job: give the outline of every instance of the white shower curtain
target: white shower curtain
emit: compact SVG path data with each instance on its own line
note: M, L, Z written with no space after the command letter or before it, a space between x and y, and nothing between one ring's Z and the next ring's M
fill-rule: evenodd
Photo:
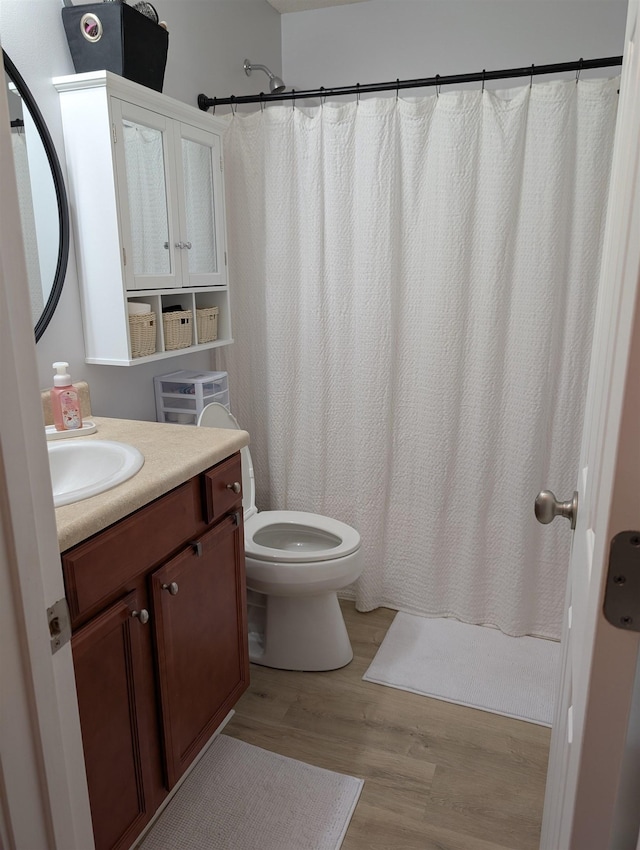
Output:
M225 140L226 181L235 345L223 349L218 364L229 371L233 410L250 435L261 508L316 511L351 523L361 533L365 568L354 590L359 610L383 606L434 616L451 615L469 623L492 623L511 635L559 636L571 533L564 521L544 528L533 519L533 496L544 487L567 499L575 486L619 81L547 82L503 92L462 91L412 100L378 99L306 109L286 106L230 117Z

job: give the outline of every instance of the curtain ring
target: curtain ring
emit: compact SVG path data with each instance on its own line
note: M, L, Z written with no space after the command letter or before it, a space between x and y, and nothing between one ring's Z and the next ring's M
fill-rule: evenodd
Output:
M440 86L439 82L440 76L439 74L436 74L436 93L438 98L440 95Z
M264 92L260 92L260 106L261 112L264 112Z
M583 64L583 58L581 57L579 61L579 65L576 74L576 85L578 83Z
M356 94L357 98L356 102L359 107L360 99L360 93L359 89L360 85L359 83L356 83L356 90L357 88Z
M216 109L216 97L214 97L213 100L213 108L212 115L214 115L215 117Z
M292 96L292 111L295 111L295 89L293 89L291 90Z
M237 105L234 101L235 101L235 96L231 96L232 103L230 104L233 115L235 116L237 109Z
M396 80L396 103L399 99L399 94L400 82L398 77Z
M322 92L321 99L321 105L324 106L326 102L326 95L324 87L320 86L320 92Z
M534 64L531 65L530 85L530 90L532 87L534 70Z
M486 69L483 69L482 76L482 92L484 92L485 88L485 77Z

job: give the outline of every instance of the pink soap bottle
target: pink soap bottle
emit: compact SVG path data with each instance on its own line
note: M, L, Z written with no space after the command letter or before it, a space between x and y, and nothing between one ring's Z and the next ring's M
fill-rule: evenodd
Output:
M53 367L58 372L54 376L54 386L51 391L51 401L54 424L57 431L74 430L82 427L82 421L78 391L72 386L70 375L67 371L69 364L65 362L54 362Z

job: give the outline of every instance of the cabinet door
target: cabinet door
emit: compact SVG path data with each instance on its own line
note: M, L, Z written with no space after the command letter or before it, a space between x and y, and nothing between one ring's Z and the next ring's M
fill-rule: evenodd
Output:
M171 788L213 733L249 684L244 558L242 517L239 513L228 517L152 575L152 590L163 732L168 784Z
M155 801L149 799L152 781L146 782L150 763L148 747L149 734L141 722L138 707L141 698L139 683L144 680L141 629L150 628L131 613L140 611L141 596L131 593L92 620L72 637L72 648L86 769L96 850L129 847L153 813Z
M126 290L145 290L180 286L182 270L175 178L175 143L172 120L155 112L112 98L111 103L114 151L125 284Z
M176 148L178 155L177 177L180 209L183 276L183 285L191 287L226 285L226 244L223 197L221 141L219 135L182 123L176 123Z

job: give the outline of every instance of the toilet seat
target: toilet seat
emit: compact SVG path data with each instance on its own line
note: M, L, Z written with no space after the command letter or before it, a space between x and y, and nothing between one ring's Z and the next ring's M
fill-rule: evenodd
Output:
M335 560L348 556L360 547L360 534L350 526L340 521L313 513L297 511L262 511L250 517L245 523L245 553L256 560L292 564Z

